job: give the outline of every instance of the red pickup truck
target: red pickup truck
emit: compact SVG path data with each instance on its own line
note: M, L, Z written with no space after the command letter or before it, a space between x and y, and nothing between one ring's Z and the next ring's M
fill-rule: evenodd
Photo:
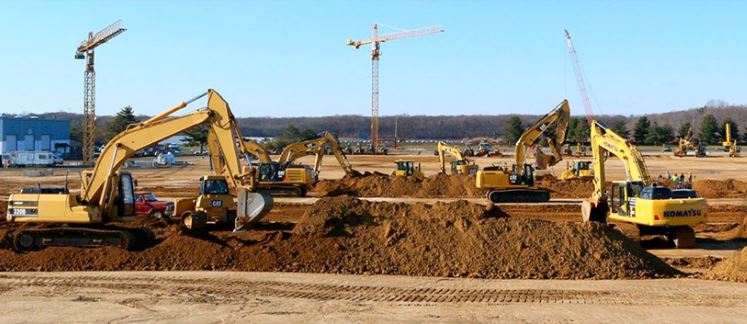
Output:
M174 211L174 206L173 202L162 201L158 200L154 194L149 192L135 192L135 203L136 215L140 216L143 215L148 215L152 217L170 219Z

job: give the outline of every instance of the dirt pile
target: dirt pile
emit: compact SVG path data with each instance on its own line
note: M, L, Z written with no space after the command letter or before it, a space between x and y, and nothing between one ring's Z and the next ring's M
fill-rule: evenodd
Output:
M736 253L735 255L724 260L719 263L708 272L706 273L705 277L710 279L723 280L742 282L747 282L747 248L744 249Z
M114 248L93 249L53 248L20 254L7 249L0 249L0 270L9 271L34 270L206 270L282 271L431 276L466 276L484 278L546 278L569 279L586 278L601 279L670 277L679 273L616 231L598 224L555 223L541 220L508 218L499 208L489 209L462 201L448 204L399 204L359 201L349 197L323 198L308 209L295 228L286 224L262 224L251 231L236 235L226 231L215 231L201 237L186 235L174 225L152 220L141 221L140 225L151 228L158 238L158 244L142 251L125 251Z
M698 180L693 183L693 189L697 192L700 197L709 198L747 198L747 182L731 179L726 180Z
M547 174L545 175L537 176L535 179L535 184L539 187L549 190L552 198L587 198L591 196L594 187L592 179L576 179L564 181L559 179L552 175Z
M421 180L411 177L394 177L378 173L366 173L356 177L347 177L337 180L322 180L316 185L314 190L321 196L336 196L347 195L361 197L398 197L431 198L478 197L484 197L484 191L475 187L475 175L455 175L437 174Z

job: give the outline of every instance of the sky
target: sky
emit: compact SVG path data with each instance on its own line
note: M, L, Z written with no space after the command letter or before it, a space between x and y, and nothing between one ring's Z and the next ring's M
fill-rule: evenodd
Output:
M747 19L747 1L376 1L3 1L0 13L1 64L0 93L4 101L0 113L82 112L84 61L74 59L75 49L86 36L120 18L127 31L96 50L96 102L98 115L113 114L128 104L139 114L153 115L212 87L222 94L237 116L317 116L351 114L370 115L371 79L370 47L357 49L345 45L345 39L369 39L372 22L408 29L440 25L444 33L382 44L380 67L380 115L544 114L567 97L576 116L584 112L562 30L570 30L591 92L594 113L627 115L662 112L702 106L712 98L735 104L747 104ZM382 28L380 34L394 33L398 30Z

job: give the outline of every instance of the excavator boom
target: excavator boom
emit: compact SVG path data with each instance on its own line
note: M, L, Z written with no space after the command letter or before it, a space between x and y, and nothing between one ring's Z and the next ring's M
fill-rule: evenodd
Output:
M351 176L355 173L350 162L342 151L340 144L336 137L329 132L324 131L321 135L315 138L297 142L289 145L282 151L278 161L283 166L287 166L303 156L312 155L316 156L314 167L314 171L318 174L321 164L325 152L324 147L325 143L329 145L333 154L344 171L347 176Z

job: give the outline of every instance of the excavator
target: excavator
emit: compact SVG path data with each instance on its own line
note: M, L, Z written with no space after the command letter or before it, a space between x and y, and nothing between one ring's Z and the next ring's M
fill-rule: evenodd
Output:
M741 151L738 145L736 138L732 139L731 127L731 123L725 123L725 136L724 134L725 139L722 143L722 147L728 149L730 157L738 157Z
M584 221L606 222L609 220L634 224L642 235L664 235L679 248L693 247L695 243L695 235L691 226L704 221L707 204L705 198L698 198L692 189L680 189L672 190L666 187L656 185L650 177L644 160L638 149L625 139L595 120L591 121L591 143L594 171L594 190L591 197L582 203L582 215ZM614 155L624 163L627 176L626 181L614 181L609 192L605 188L605 163L607 155Z
M689 150L695 150L695 157L702 157L706 156L705 147L699 143L694 143L693 138L693 134L692 127L690 127L685 137L679 139L678 144L673 153L676 157L682 157L687 156Z
M265 148L260 144L250 139L243 139L245 149L244 154L250 154L260 161L256 165L259 174L258 189L276 194L288 194L300 196L305 196L307 191L317 182L322 161L325 154L325 146L329 146L332 154L334 155L347 176L352 176L357 174L353 169L351 164L342 151L340 144L336 137L331 133L324 131L316 137L290 144L283 149L277 162L273 161ZM315 160L313 168L304 165L294 164L297 159L309 155L315 155Z
M293 165L277 162L272 160L268 151L260 144L250 139L242 139L245 150L241 152L246 156L252 166L258 170L258 181L257 185L259 190L265 192L276 195L289 195L304 196L315 181L314 171L303 165ZM251 162L250 156L259 161L257 162Z
M237 192L238 204L237 217L257 221L272 208L272 198L256 192L255 177L253 170L241 169L235 137L238 132L233 115L224 99L214 90L210 90L190 100L183 102L149 119L130 126L107 143L103 149L93 169L81 172L81 192L75 195L65 188L56 192L48 190L41 190L37 193L10 194L6 221L16 223L47 224L43 227L24 227L12 236L14 247L19 250L31 250L51 246L76 246L81 247L118 246L126 249L142 246L151 238L147 230L117 225L134 220L135 215L134 200L134 182L131 173L120 170L124 163L139 151L170 137L204 124L209 125L209 139L212 139L211 153L223 161L222 179ZM206 107L181 116L171 115L204 96L208 97ZM200 212L188 214L188 223L199 223L207 220Z
M290 165L299 158L310 155L315 155L314 169L314 175L318 178L323 157L325 153L325 147L328 145L332 154L336 159L347 176L353 176L355 173L350 162L342 151L340 143L334 135L328 131L324 131L315 138L309 139L291 144L286 147L281 154L278 162L282 165Z
M476 187L488 190L487 197L493 203L506 202L542 202L549 201L550 195L548 191L534 187L534 167L530 164L525 163L527 148L533 145L552 124L557 124L555 131L555 139L547 138L553 155L546 162L549 167L563 160L558 148L564 143L567 129L570 119L570 107L567 100L563 100L559 105L528 128L517 141L515 147L515 163L510 169L505 166L489 166L477 172Z
M445 154L448 153L455 159L451 162L451 170L452 174L475 174L479 170L479 166L475 165L473 161L469 160L462 155L462 151L458 147L451 146L440 140L437 145L437 153L438 153L441 165L440 169L441 173L446 173L445 162Z

